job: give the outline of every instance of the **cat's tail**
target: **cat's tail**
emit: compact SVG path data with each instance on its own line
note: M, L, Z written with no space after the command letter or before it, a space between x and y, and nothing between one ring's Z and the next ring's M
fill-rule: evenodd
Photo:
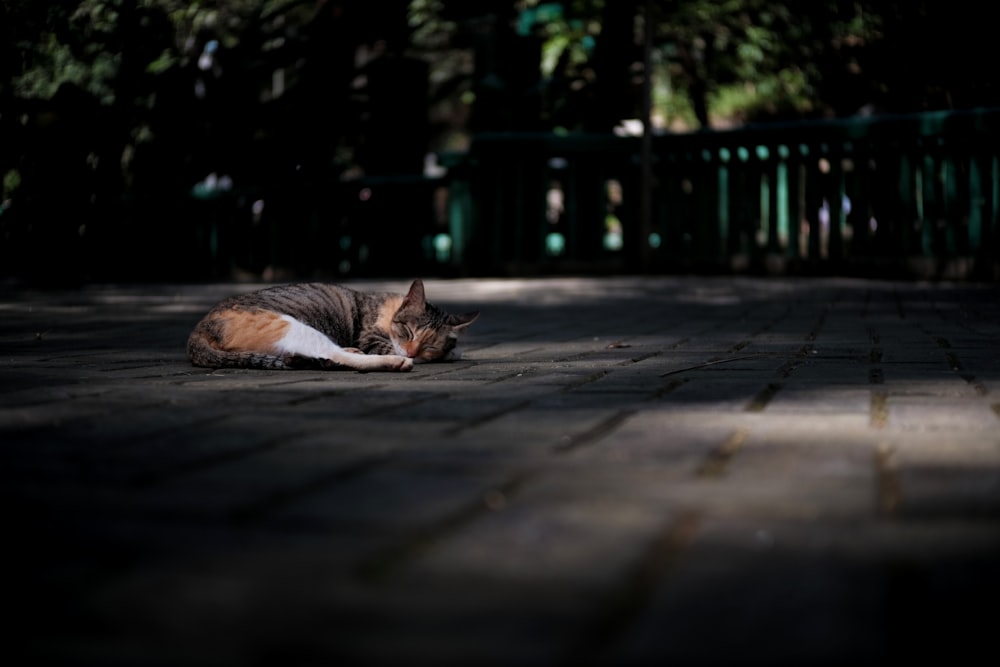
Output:
M259 352L243 351L230 351L222 350L212 344L210 337L204 332L197 329L189 337L187 345L188 357L194 366L209 368L243 368L267 370L286 370L299 367L290 365L288 359L278 356Z

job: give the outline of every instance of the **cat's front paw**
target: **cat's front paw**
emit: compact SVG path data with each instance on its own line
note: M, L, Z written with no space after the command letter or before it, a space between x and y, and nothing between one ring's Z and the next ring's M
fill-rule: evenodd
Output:
M413 359L406 357L394 355L386 355L386 359L389 364L389 369L403 372L412 370L414 363Z

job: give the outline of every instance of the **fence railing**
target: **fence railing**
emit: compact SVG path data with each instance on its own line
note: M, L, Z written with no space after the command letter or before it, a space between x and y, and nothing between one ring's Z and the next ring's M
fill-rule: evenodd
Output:
M346 181L321 178L257 187L243 186L168 198L85 199L78 190L73 197L37 198L0 207L0 276L89 276L101 279L293 278L302 276L405 275L522 275L546 273L714 272L807 273L1000 280L1000 108L767 125L729 131L658 135L645 145L640 137L538 134L479 134L465 153L440 155L444 175L384 175ZM121 252L120 248L157 248L157 253Z
M718 271L807 272L997 278L1000 261L1000 110L992 109L765 125L729 131L653 136L648 179L643 179L641 139L635 137L497 133L476 136L468 153L447 156L449 263L467 273L514 274L553 271ZM648 187L646 207L641 205L644 187Z

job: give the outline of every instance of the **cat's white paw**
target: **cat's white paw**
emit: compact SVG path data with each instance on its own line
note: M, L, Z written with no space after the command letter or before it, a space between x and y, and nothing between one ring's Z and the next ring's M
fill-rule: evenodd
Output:
M409 371L413 368L414 360L410 358L401 356L391 355L387 355L386 359L389 364L390 369L398 371Z

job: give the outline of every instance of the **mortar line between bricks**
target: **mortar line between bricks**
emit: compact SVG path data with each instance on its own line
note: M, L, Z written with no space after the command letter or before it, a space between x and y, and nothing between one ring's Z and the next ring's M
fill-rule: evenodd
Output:
M502 484L488 491L476 500L465 505L440 520L415 531L395 545L373 554L365 559L356 567L355 572L360 579L368 584L375 585L382 583L403 565L461 527L466 525L484 515L502 508L508 498L513 495L530 479L536 475L538 471L534 469L526 469L513 474Z
M229 513L229 518L234 522L243 524L248 523L272 511L317 491L332 483L336 483L359 477L384 464L392 458L394 452L384 452L379 454L363 458L320 475L305 483L292 488L276 491L257 501L239 506Z
M878 513L887 516L895 515L901 502L901 488L898 473L898 456L896 448L886 442L879 442L875 448L874 463L876 471L876 505Z
M526 407L531 404L532 399L524 399L513 404L488 413L480 416L476 418L444 430L442 435L451 436L455 436L467 430L484 424Z
M663 354L663 350L655 350L653 351L647 352L630 358L622 362L618 365L625 365L639 363L645 360L659 356Z
M734 431L717 447L708 453L706 458L696 471L697 476L703 478L721 478L725 473L730 463L742 448L750 434L750 430L746 428L739 428Z
M726 350L730 354L741 351L750 346L757 337L773 329L777 324L786 319L795 310L789 305L779 314L764 322L748 336L741 339ZM715 364L747 359L764 358L782 358L790 355L783 353L753 353L753 354L724 358L715 357L702 364L666 372L660 375L662 377ZM814 325L806 337L806 343L793 355L801 357L808 355L812 348L811 342L815 340L824 323L830 308L828 304L820 313ZM690 338L685 338L672 344L668 349L676 349L690 342ZM701 335L711 330L720 328L724 322L702 330L697 335ZM746 318L752 311L744 311L739 318Z
M535 370L535 366L528 366L521 370L504 375L487 381L483 384L495 384L509 380L521 376L525 373Z
M755 395L744 408L744 411L756 413L763 412L767 406L784 386L781 382L773 382L768 384Z
M154 369L158 372L152 374L131 376L129 380L145 380L147 379L160 380L167 378L177 378L190 377L191 373L186 370L163 373L163 361L159 361L129 366L121 366L113 368L98 369L102 373L110 374L122 371L132 371L140 369ZM109 362L110 365L115 362Z
M700 517L694 510L683 510L665 525L640 554L632 568L627 572L619 586L612 590L593 622L557 664L569 667L580 667L602 662L614 645L648 606L655 593L676 567L682 555L694 540L700 527Z
M311 432L308 428L283 433L252 446L206 456L194 460L173 465L160 470L137 474L131 478L130 485L137 488L143 488L153 486L172 478L196 471L214 467L245 458L255 454L279 448L290 440L306 435Z
M444 435L453 436L471 428L477 427L528 406L532 403L534 399L525 399L514 404L491 412L469 421L445 430ZM584 377L553 391L553 393L570 391L574 389L596 381L607 375L611 371L603 370ZM522 375L522 372L505 376L506 379Z
M647 400L658 400L665 397L691 380L689 377L680 377L672 380L653 392L648 396Z
M702 363L668 371L660 374L659 377L665 377L694 370L716 365L718 364L751 359L773 357L784 356L786 355L774 355L756 354L754 355L748 355L719 359L712 359Z
M508 498L519 490L530 480L541 474L541 467L534 466L520 470L507 479L503 484L483 494L481 501L468 504L441 520L417 531L398 544L370 557L358 567L357 571L361 579L374 584L384 580L411 558L452 533L459 528L492 511L500 509L506 504ZM565 443L560 443L549 448L553 454L562 454L599 439L613 431L636 412L635 410L621 410Z
M117 434L106 436L102 444L102 453L113 452L133 445L138 437L147 443L173 435L182 430L204 426L224 420L228 417L224 415L203 418L192 422L173 425L167 428L157 429L147 433L123 435ZM114 413L114 408L110 406L93 413L62 417L58 421L40 424L26 424L17 430L23 433L31 433L37 436L52 437L67 437L72 438L79 437L87 439L72 432L76 425L89 423ZM167 402L160 400L133 407L132 411L158 410ZM64 401L52 400L27 403L18 407L22 409L41 408ZM108 392L102 391L91 394L80 394L72 396L71 400L88 400L103 397Z
M984 383L976 381L976 375L967 371L958 356L953 350L951 342L946 337L931 334L924 326L920 328L931 338L942 351L949 367L954 372L976 392L980 396L984 396L989 393L989 389Z
M359 412L358 416L363 418L370 417L377 417L392 411L408 408L432 401L449 399L452 396L445 394L429 394L427 395L419 396L400 401L392 405L378 406L366 411Z
M569 383L562 387L560 391L565 392L571 391L575 389L597 381L606 376L611 372L608 370L602 370L583 377L579 379Z
M885 391L876 391L872 390L870 400L870 425L874 428L879 429L883 428L887 425L889 413L888 400L888 393ZM881 375L876 376L872 376L872 382L882 383Z
M336 389L337 390L322 391L309 394L289 400L285 403L290 406L300 406L312 402L340 396L349 393L355 393L354 390ZM382 384L362 387L361 390L366 391L376 390L386 386Z
M900 320L906 320L907 318L902 298L900 294L898 289L893 289L892 294L895 304L897 311L898 316Z
M583 432L553 446L550 450L556 453L565 453L576 449L595 441L612 432L638 411L636 410L620 410Z

